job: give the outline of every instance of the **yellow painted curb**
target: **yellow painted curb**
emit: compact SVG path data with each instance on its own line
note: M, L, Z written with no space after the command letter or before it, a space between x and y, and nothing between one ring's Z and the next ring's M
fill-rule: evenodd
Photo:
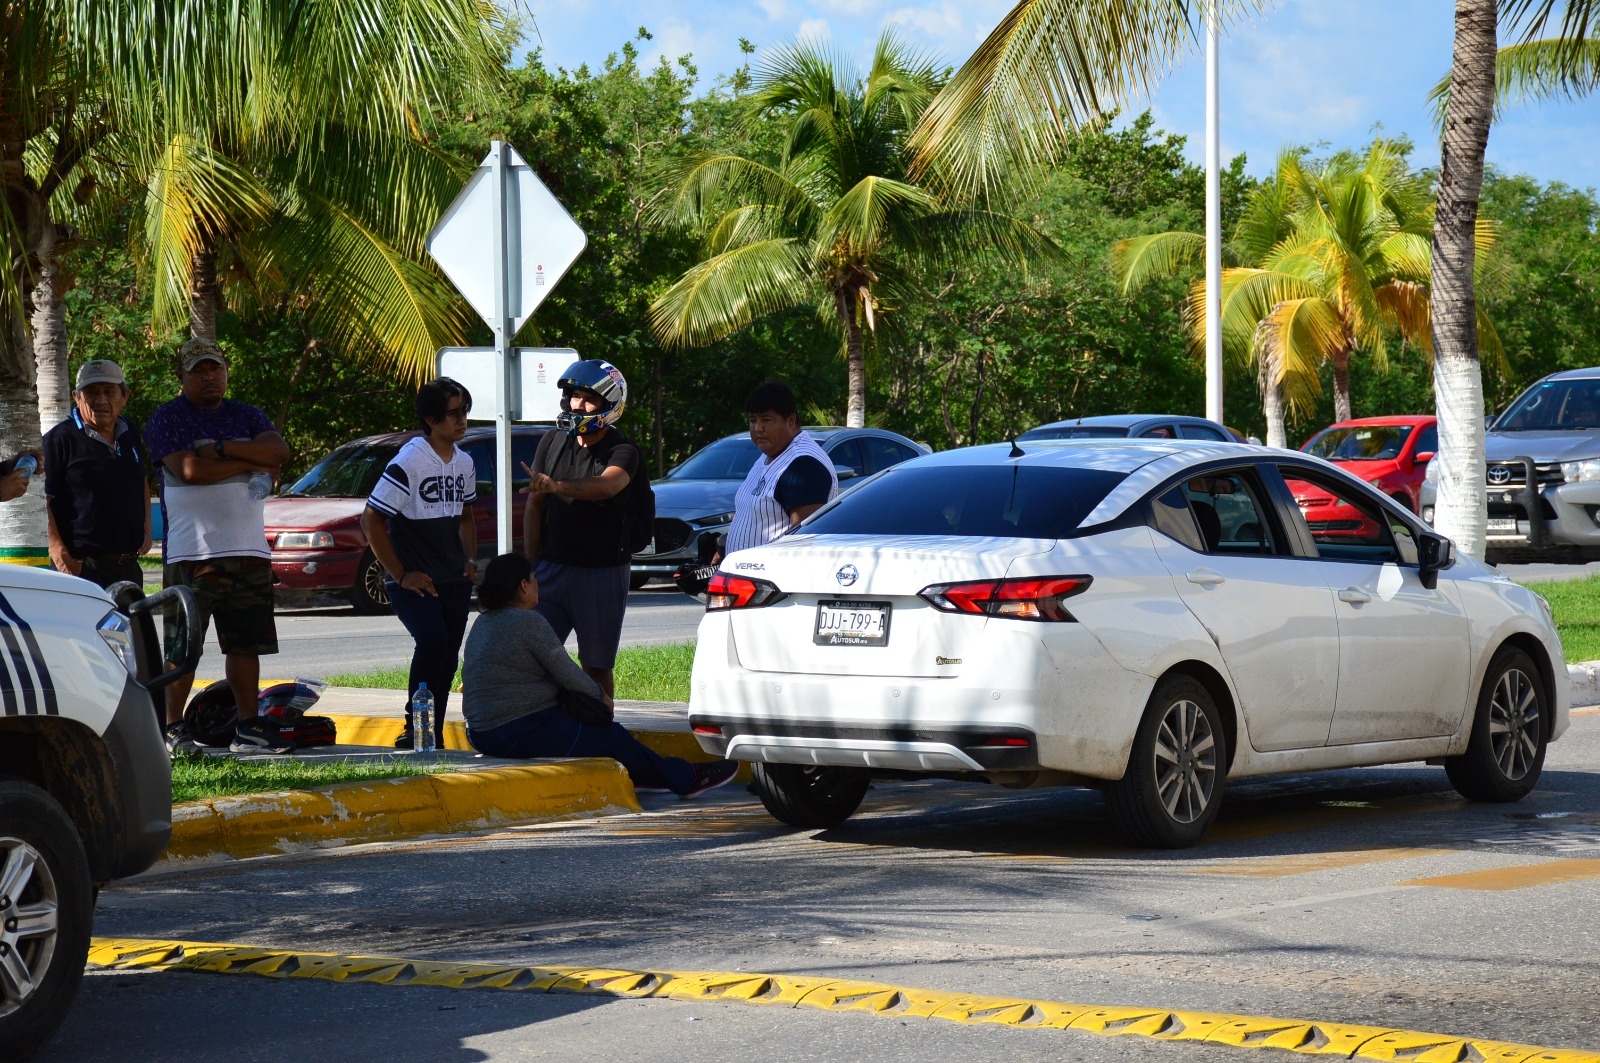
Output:
M1416 1063L1600 1063L1600 1054L1379 1027L1152 1008L1108 1007L955 993L849 980L736 972L635 971L573 967L532 967L312 953L233 945L153 940L95 938L87 962L100 968L201 971L215 973L473 989L527 990L812 1007L832 1011L864 1011L899 1018L929 1018L949 1021L1190 1041L1244 1048L1268 1048L1373 1061Z
M335 722L338 744L391 748L403 729L403 723L399 718L346 714L327 714ZM632 732L640 742L661 755L678 757L696 763L713 761L714 757L703 750L691 732L641 730ZM449 750L471 750L464 722L448 719L444 726L442 748ZM750 782L750 765L743 763L737 777L740 782Z
M630 780L619 762L604 758L588 758L334 785L310 790L213 798L176 805L166 859L243 858L365 841L388 840L587 815L640 811Z

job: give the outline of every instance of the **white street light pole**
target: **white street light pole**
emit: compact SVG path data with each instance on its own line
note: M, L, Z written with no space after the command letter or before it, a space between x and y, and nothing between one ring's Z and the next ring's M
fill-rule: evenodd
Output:
M1212 0L1206 7L1207 33L1206 68L1206 200L1205 207L1206 247L1205 262L1206 300L1205 304L1206 418L1223 424L1223 375L1221 313L1221 221L1219 84L1219 26L1216 2Z
M494 221L492 240L493 274L493 328L496 357L496 436L497 474L495 478L498 554L510 553L513 549L512 490L514 471L511 466L512 384L513 333L509 265L507 261L507 182L510 168L507 163L505 142L497 139L492 142L490 155Z

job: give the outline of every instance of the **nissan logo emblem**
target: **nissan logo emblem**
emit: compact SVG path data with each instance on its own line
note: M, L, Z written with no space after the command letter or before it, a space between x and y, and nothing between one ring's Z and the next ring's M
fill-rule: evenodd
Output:
M859 573L856 567L852 564L846 564L839 569L836 573L836 578L839 584L843 587L849 587L854 585L857 581L859 577Z
M1504 484L1509 482L1512 477L1512 471L1509 467L1503 466L1492 466L1488 469L1487 478L1489 483L1496 484Z

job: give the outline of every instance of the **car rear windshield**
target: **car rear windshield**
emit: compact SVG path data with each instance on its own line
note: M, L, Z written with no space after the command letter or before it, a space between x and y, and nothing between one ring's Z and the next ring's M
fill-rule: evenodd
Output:
M1129 430L1123 427L1104 426L1071 425L1069 426L1043 427L1030 430L1018 438L1022 441L1033 440L1057 440L1103 438L1126 438Z
M1068 536L1126 475L1122 472L1012 464L992 466L901 466L890 469L838 501L805 525L805 531L820 534L862 534L904 536L1004 537L1054 539Z
M1303 451L1328 460L1376 460L1395 459L1400 455L1406 440L1413 430L1413 426L1356 426L1327 429L1315 436L1304 446Z
M399 450L394 444L360 444L337 448L287 489L283 494L313 497L365 497L370 495L384 469Z
M1496 420L1493 426L1496 431L1509 431L1544 429L1600 429L1600 379L1549 380L1533 386Z
M674 480L743 480L761 454L755 445L747 437L721 440L702 449L668 474L668 478Z

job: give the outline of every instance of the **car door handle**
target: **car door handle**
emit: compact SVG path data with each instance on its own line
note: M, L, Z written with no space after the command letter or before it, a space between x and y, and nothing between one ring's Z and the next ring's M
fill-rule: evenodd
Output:
M1371 595L1356 587L1348 587L1338 592L1338 597L1341 601L1352 604L1363 604L1371 601Z
M1200 568L1186 573L1186 579L1191 583L1202 586L1218 585L1223 583L1227 580L1223 575L1207 568Z

